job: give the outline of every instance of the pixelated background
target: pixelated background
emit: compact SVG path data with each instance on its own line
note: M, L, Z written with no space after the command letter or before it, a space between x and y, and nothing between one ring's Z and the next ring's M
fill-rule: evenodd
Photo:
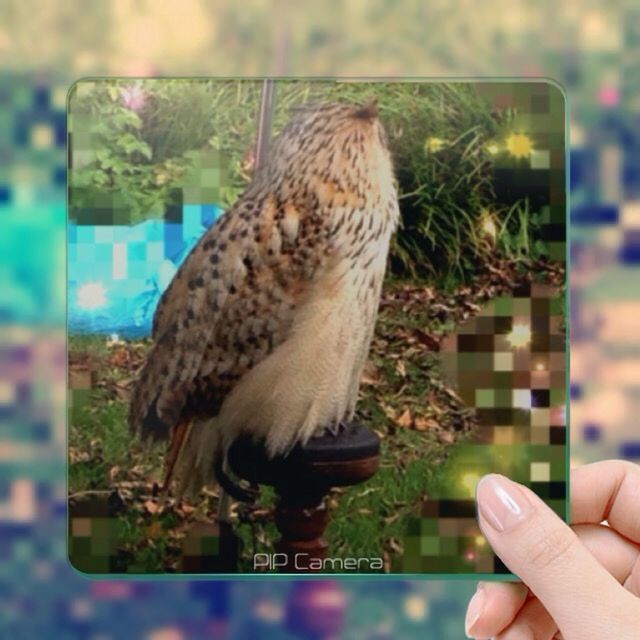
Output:
M66 562L64 482L64 98L67 86L78 77L102 73L144 75L152 73L222 75L274 73L429 76L551 76L564 84L569 94L571 150L572 274L572 373L571 403L572 457L574 465L614 456L640 461L640 439L637 432L640 370L638 201L640 193L639 113L640 15L634 2L605 3L570 0L561 6L551 1L464 3L464 7L447 3L333 1L304 12L300 6L257 1L239 6L228 0L213 5L197 0L162 4L126 0L88 7L83 3L9 0L0 6L0 119L0 214L2 221L0 316L0 410L2 414L0 519L2 558L0 625L6 637L132 638L172 639L192 637L287 638L283 623L303 595L321 608L332 607L346 638L462 638L464 611L473 582L398 581L381 583L361 580L319 585L316 596L304 584L196 581L90 581L72 571Z

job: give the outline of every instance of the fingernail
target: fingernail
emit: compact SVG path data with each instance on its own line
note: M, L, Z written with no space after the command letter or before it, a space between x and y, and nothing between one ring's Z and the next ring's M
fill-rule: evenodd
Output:
M479 583L476 591L469 603L465 619L465 632L468 638L474 638L474 628L476 625L482 614L485 602L485 596L483 584Z
M495 474L491 474L483 477L477 485L476 498L480 514L492 528L500 532L510 529L526 518L532 509L531 504L522 490L517 484L502 476Z

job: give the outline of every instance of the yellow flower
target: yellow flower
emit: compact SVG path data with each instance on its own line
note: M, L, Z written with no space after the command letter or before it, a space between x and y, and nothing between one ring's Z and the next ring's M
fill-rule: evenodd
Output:
M493 217L489 214L485 214L481 221L481 228L484 234L490 238L495 241L497 234L497 229L495 221Z
M508 334L506 338L512 348L525 348L531 341L531 327L527 324L517 324L513 326L512 331Z
M507 149L511 155L517 158L524 158L528 157L532 150L532 141L526 134L514 133L507 138L506 143Z
M437 137L431 137L426 140L424 145L425 151L434 153L440 151L444 147L445 141Z
M481 476L476 473L470 472L463 475L461 479L461 483L468 491L469 495L474 496L476 488Z
M496 155L500 150L500 148L498 144L494 142L487 145L486 150L492 155Z

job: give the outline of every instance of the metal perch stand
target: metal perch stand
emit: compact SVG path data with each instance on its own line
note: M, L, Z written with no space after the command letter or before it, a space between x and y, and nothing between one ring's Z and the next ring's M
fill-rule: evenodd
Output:
M289 573L313 571L320 564L311 561L325 559L328 547L323 535L329 520L324 500L332 487L342 487L361 483L372 477L378 468L380 443L378 436L365 427L352 423L337 435L329 433L311 440L304 446L297 445L287 456L269 459L262 446L247 440L238 440L231 447L229 453L229 465L235 474L253 483L274 486L278 497L275 512L275 523L281 536L274 546L279 558L266 567Z
M272 118L274 98L274 85L272 79L264 79L262 89L260 107L258 119L257 138L255 153L255 166L256 170L263 163L268 151L271 135Z

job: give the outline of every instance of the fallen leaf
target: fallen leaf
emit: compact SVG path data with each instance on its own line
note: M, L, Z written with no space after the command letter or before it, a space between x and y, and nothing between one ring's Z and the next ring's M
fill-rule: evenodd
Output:
M436 395L432 392L430 392L427 399L427 404L430 410L437 415L441 415L446 411L442 407L438 402Z
M153 514L157 513L160 509L160 507L155 501L151 500L147 500L144 504L145 509L148 513Z
M387 418L394 420L395 418L396 413L393 407L390 406L385 403L381 403L381 407Z
M134 465L130 470L130 472L131 476L142 477L144 474L144 469L143 465Z
M123 367L127 365L130 359L128 350L125 348L117 348L111 355L107 360L108 364L115 367Z
M406 409L399 417L394 420L395 424L401 427L409 427L412 425L413 421L410 410Z
M177 507L176 510L181 516L188 516L195 512L196 508L188 504L184 503Z
M83 462L90 460L90 453L83 451L79 451L75 448L69 447L69 455L68 453L70 463Z
M425 346L429 349L433 351L440 351L440 344L439 340L434 337L426 332L420 329L413 329L412 335L416 340Z
M251 514L254 519L266 519L273 514L273 508L260 508L258 509L252 509Z
M418 431L426 431L432 429L438 428L439 425L437 421L432 418L416 417L414 421L414 429Z
M457 392L450 388L445 388L445 392L453 399L457 402L461 404L464 404L464 402Z
M454 442L455 438L454 436L451 432L447 431L443 431L438 434L438 438L440 442L447 444L451 444Z
M380 372L373 362L368 361L365 366L361 378L361 384L364 385L376 386L380 385L382 381L382 377Z

